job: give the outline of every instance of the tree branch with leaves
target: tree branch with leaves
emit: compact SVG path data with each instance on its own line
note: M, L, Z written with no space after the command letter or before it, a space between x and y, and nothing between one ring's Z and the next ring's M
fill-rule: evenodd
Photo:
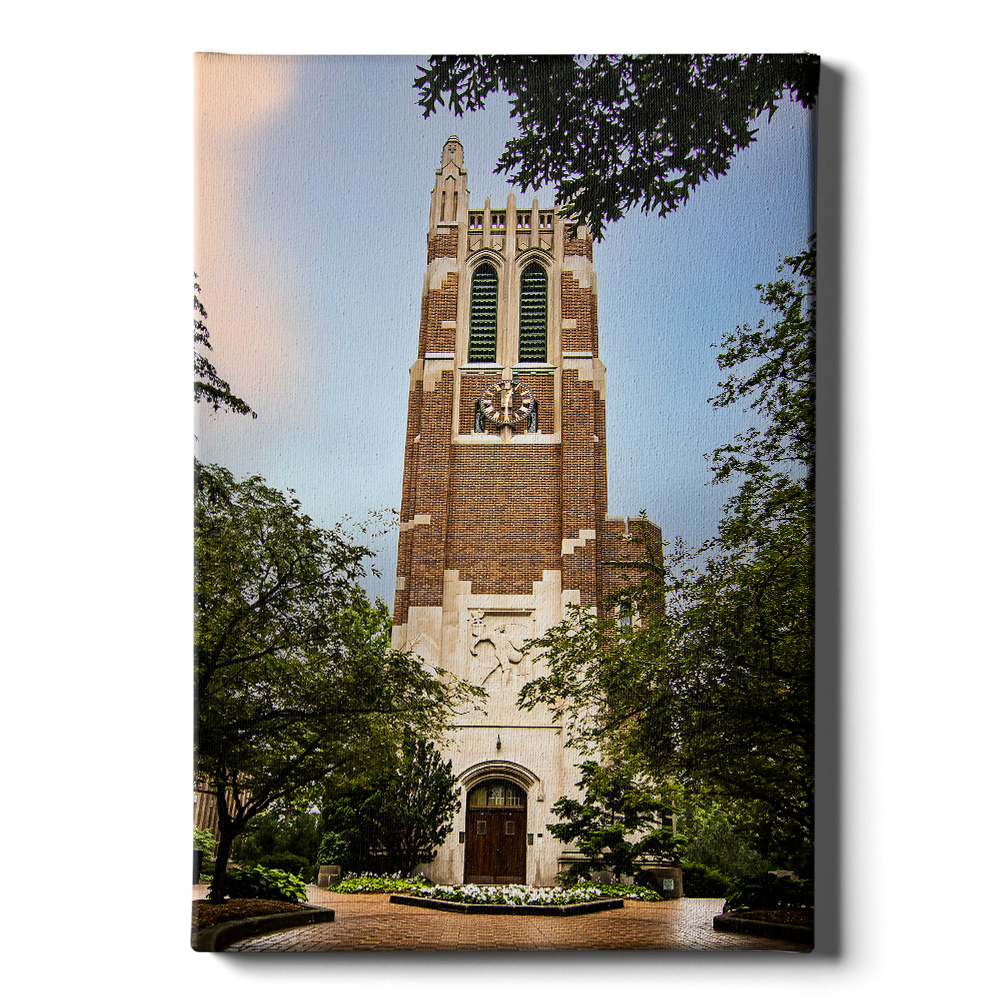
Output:
M517 120L518 135L508 141L495 169L526 192L553 183L562 213L590 226L599 241L608 223L619 220L633 206L662 217L684 205L704 180L725 176L735 155L755 141L755 120L764 113L773 118L784 97L811 109L816 103L819 79L819 57L807 54L754 54L747 55L433 56L414 81L425 118L443 106L458 116L484 108L488 97L501 92L510 96L511 117Z
M205 352L211 352L210 334L206 324L207 311L199 298L201 288L196 280L194 289L194 401L199 402L203 399L210 403L215 411L226 409L241 415L250 414L254 420L258 416L244 400L234 394L228 382L221 378Z

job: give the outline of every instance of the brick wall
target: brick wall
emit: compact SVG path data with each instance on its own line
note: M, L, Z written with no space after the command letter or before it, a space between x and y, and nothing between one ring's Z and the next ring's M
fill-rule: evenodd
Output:
M472 583L472 593L531 594L533 582L541 582L543 571L560 567L560 448L554 444L527 444L512 446L485 444L454 446L452 453L453 466L448 514L447 560L449 568L459 569L461 579Z
M655 559L662 556L662 529L651 521L634 516L626 522L623 518L605 519L599 535L601 558L599 598L603 600L620 590L640 583L646 574L639 568L608 564L613 563L644 562L652 555Z
M457 300L458 278L457 272L449 272L439 289L431 288L424 298L421 311L421 325L419 343L419 356L424 357L427 351L451 351L455 349L456 331L454 327L442 327L442 321L449 321L453 323L457 320Z
M202 775L196 774L194 785L193 813L194 825L200 829L206 829L210 831L217 841L220 837L220 828L218 816L217 799L212 786ZM228 790L224 795L230 816L235 812L235 798ZM243 801L247 802L247 797L243 796Z
M575 328L562 330L562 350L590 350L597 354L596 320L595 296L590 288L581 287L579 283L571 273L564 271L562 275L562 320L576 320Z
M421 393L420 440L412 453L412 459L408 464L413 499L412 514L431 514L430 524L418 524L402 534L410 536L409 572L406 576L406 589L397 593L397 605L440 606L442 602L445 561L445 545L450 469L451 402L453 395L454 376L450 370L441 374L434 391Z
M457 227L447 234L428 236L427 264L440 257L448 257L457 258L458 250L458 231Z
M564 241L564 252L565 256L583 256L592 261L593 259L592 253L593 247L592 238L589 237L585 239L569 238Z
M563 375L563 403L562 426L563 455L562 472L562 538L578 539L583 531L596 533L598 523L604 518L605 511L597 508L598 480L606 480L606 466L597 465L594 440L595 412L604 408L590 381L581 381L575 369L565 369ZM592 538L563 557L563 589L579 590L582 604L593 604L597 598L597 542Z

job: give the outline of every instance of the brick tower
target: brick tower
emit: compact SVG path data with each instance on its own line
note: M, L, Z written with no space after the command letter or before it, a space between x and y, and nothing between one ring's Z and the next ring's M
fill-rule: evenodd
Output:
M622 555L628 523L607 517L604 365L599 361L596 298L591 236L585 227L564 222L553 208L518 208L514 193L503 208L470 209L461 142L454 135L446 141L432 196L417 359L411 368L392 643L489 691L486 712L456 718L447 752L462 786L462 807L452 833L426 872L437 882L553 884L565 849L546 832L552 803L562 795L574 795L578 760L545 709L517 710L518 689L545 667L520 651L524 644L559 622L570 604L595 605L616 586L621 573L603 564Z

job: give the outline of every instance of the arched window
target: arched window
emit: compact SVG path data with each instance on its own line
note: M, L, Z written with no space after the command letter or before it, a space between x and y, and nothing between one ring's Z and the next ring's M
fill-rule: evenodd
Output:
M547 276L543 267L536 263L532 263L525 268L521 275L520 285L519 332L518 362L547 362Z
M520 787L509 781L494 779L479 785L469 793L468 806L472 808L483 807L525 808L526 803L525 793Z
M470 363L481 362L492 362L496 361L498 279L496 270L488 262L478 266L472 276L470 302L470 330L468 360Z

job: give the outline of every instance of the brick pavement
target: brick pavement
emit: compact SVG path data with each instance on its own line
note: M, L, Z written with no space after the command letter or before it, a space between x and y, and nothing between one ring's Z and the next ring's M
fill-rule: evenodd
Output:
M721 899L686 899L649 903L626 901L624 909L570 917L523 916L455 914L389 904L387 896L341 895L310 887L309 902L334 908L337 919L332 923L281 931L235 943L227 951L264 952L345 951L467 951L662 950L717 951L771 950L808 953L808 946L739 934L717 932L712 929L712 916L722 911ZM194 899L204 895L204 887L195 887Z

